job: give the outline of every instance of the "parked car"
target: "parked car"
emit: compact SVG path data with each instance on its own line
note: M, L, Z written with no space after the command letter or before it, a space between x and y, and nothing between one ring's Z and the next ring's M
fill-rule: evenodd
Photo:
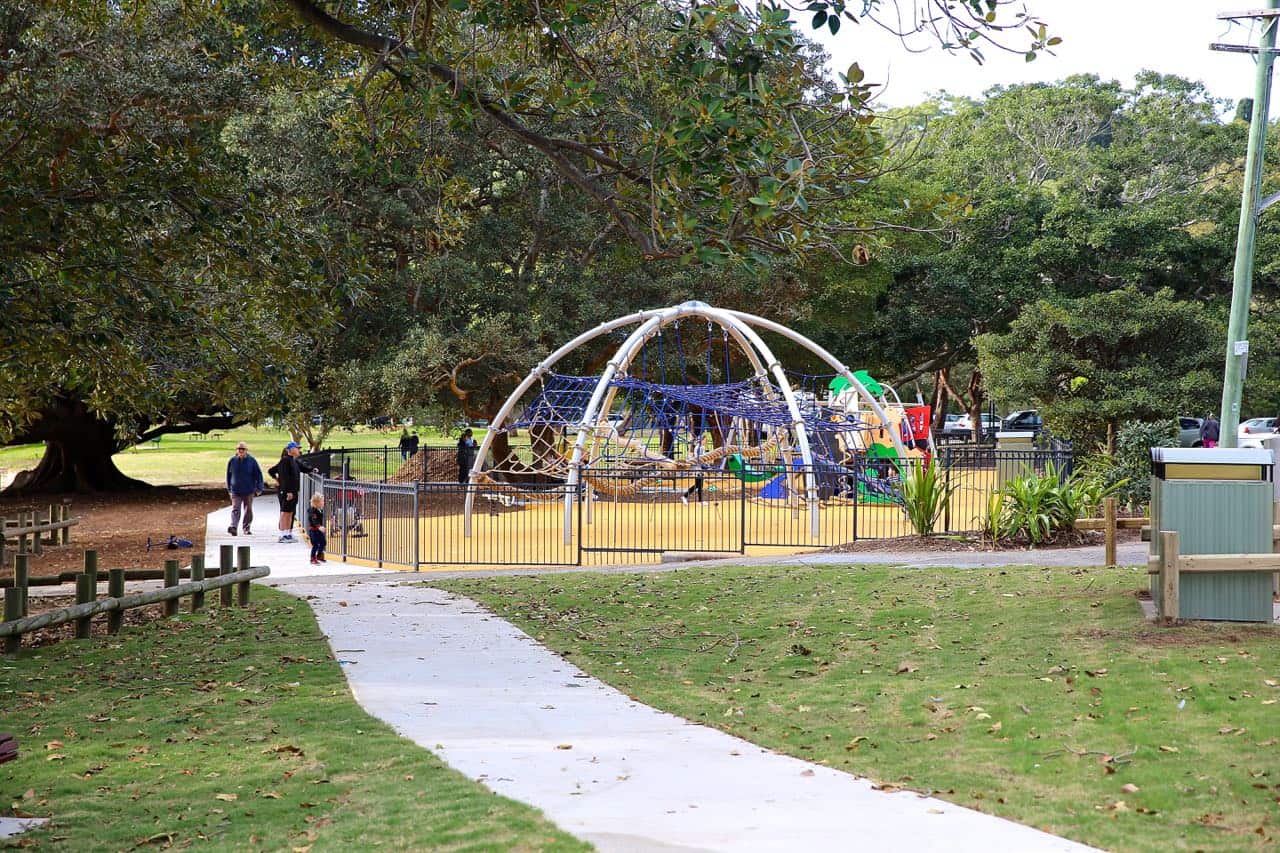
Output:
M1265 418L1252 418L1241 423L1238 428L1238 438L1242 438L1246 436L1254 436L1265 433L1268 434L1277 432L1277 421L1280 419L1264 417Z
M982 437L985 439L993 437L1000 427L1000 416L985 412L981 414L982 430ZM964 440L972 439L973 431L972 418L967 414L961 414L953 427L955 435Z
M1202 447L1200 432L1203 422L1203 418L1189 417L1178 417L1178 424L1179 431L1178 438L1179 447Z
M966 431L959 427L959 421L966 416L956 413L951 414L946 414L940 435L944 439L959 439L964 437Z
M1044 427L1043 421L1037 410L1020 410L1010 414L1003 419L1000 427L1002 431L1011 432L1029 432L1038 433L1042 431Z

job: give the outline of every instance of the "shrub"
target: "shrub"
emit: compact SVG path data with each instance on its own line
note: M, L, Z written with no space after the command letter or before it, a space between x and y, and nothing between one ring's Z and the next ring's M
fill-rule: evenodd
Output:
M1043 475L1031 472L1010 481L988 498L986 516L983 521L983 533L993 541L1023 535L1032 547L1050 540L1059 532L1071 529L1076 519L1095 514L1103 500L1118 489L1122 484L1109 484L1095 472L1080 471L1067 478L1060 467L1048 464Z
M1150 503L1150 448L1162 446L1177 446L1177 429L1175 420L1155 422L1132 421L1125 424L1118 430L1115 457L1096 457L1087 467L1099 477L1105 486L1111 489L1122 504L1134 511Z
M948 485L941 464L921 464L912 467L902 481L903 506L909 520L918 535L928 535L933 533L937 522L955 489L954 485Z

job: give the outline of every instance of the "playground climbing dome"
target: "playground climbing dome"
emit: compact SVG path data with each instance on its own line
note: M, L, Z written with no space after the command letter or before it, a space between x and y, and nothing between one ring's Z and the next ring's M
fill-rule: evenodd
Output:
M566 343L537 365L505 402L481 445L469 481L511 501L562 501L564 543L573 541L576 502L584 502L585 524L594 524L592 504L652 499L679 491L685 506L691 498L705 499L708 478L715 478L717 491L741 492L773 509L805 514L812 543L822 543L823 506L844 503L897 504L904 466L929 455L928 408L904 406L893 391L861 371L854 372L817 344L786 327L760 317L692 301L671 307L638 312L603 324ZM556 372L556 365L576 351L611 336L622 338L598 375L582 376ZM760 334L773 332L826 370L810 375L786 369ZM477 493L471 493L464 509L464 535L472 536ZM516 452L512 436L527 432L527 450Z

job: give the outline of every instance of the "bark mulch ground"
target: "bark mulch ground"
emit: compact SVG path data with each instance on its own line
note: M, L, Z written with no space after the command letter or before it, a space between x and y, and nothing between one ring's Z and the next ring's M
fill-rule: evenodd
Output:
M148 490L119 494L71 495L71 515L80 521L71 531L71 543L66 546L46 546L43 555L30 557L29 570L33 577L83 570L83 554L86 549L98 550L100 571L110 568L135 568L162 569L165 559L175 557L186 559L193 553L203 553L207 513L227 504L226 491L207 488L156 487ZM13 518L20 512L34 510L43 518L49 505L61 502L65 496L0 497L0 517ZM171 551L163 547L170 534L192 541L194 548ZM13 577L13 565L10 559L8 565L0 566L0 579ZM153 543L149 552L145 546L149 537Z

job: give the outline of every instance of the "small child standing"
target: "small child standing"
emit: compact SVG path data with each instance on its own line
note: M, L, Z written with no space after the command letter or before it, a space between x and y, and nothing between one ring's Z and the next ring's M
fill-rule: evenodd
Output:
M307 513L308 538L312 546L310 564L317 565L326 562L325 557L326 537L324 527L324 495L316 493L312 498Z

